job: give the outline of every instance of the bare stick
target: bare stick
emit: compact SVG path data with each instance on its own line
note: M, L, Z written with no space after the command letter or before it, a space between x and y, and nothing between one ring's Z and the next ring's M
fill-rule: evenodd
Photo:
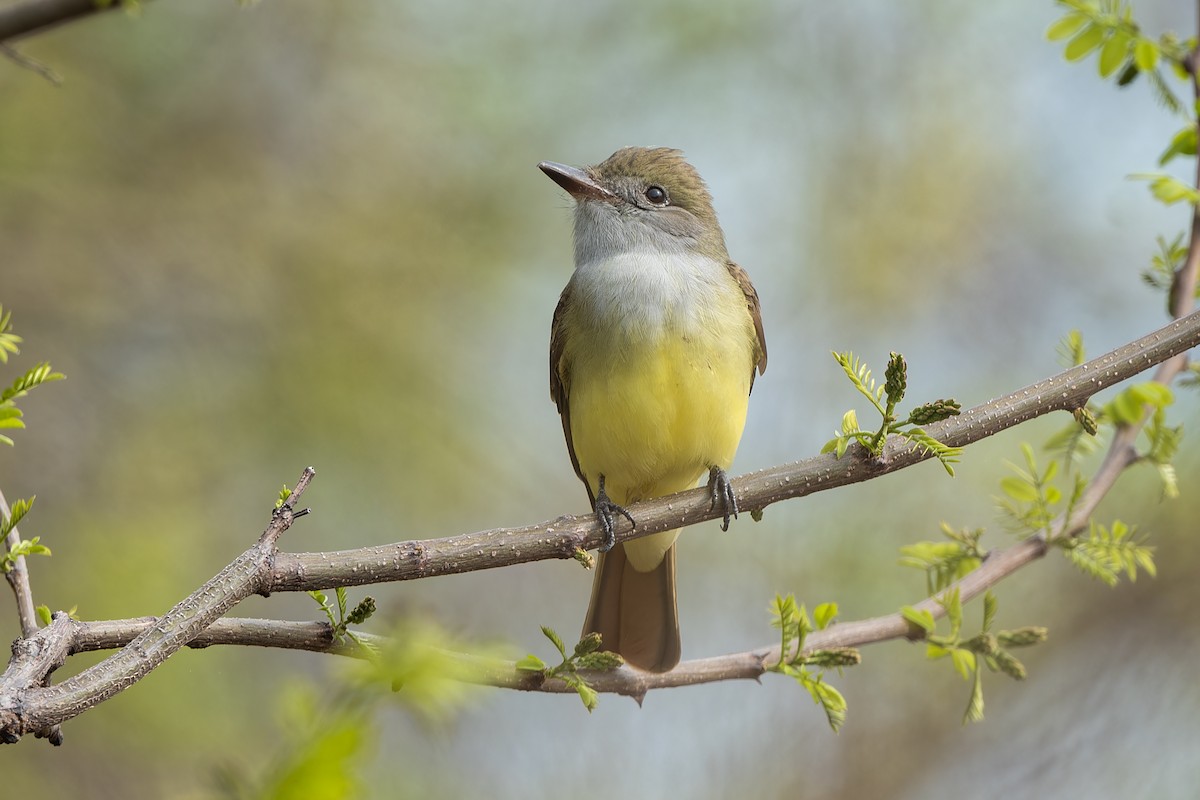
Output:
M72 20L106 10L120 8L123 4L117 0L110 2L99 2L95 0L25 0L27 1L0 9L0 42L29 35Z
M35 607L30 586L25 556L17 556L13 566L5 575L15 595L19 620L23 637L28 637L38 630ZM11 551L20 541L20 536L15 525L9 532L4 541L5 550ZM11 510L7 503L2 491L0 491L0 510L6 518L11 517Z

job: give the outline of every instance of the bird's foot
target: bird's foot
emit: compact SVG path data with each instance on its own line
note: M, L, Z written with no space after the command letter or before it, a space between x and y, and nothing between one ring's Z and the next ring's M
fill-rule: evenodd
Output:
M605 534L605 542L599 547L600 552L605 553L612 549L616 542L615 528L617 515L625 517L630 523L632 527L636 529L636 522L625 508L611 501L605 492L605 478L602 474L599 478L599 488L594 505L595 514Z
M708 485L712 497L710 505L710 510L720 503L723 510L723 518L722 531L728 530L731 517L736 520L739 509L736 496L727 473L718 466L710 466Z

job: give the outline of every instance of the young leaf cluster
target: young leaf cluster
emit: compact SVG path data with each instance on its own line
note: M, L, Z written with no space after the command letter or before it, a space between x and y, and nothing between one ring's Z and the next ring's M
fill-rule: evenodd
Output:
M1184 104L1172 89L1163 73L1164 65L1182 79L1188 79L1186 60L1189 53L1195 46L1194 38L1182 42L1175 33L1167 32L1156 39L1146 35L1134 20L1131 4L1118 0L1058 0L1069 11L1049 27L1046 34L1051 41L1066 40L1064 55L1068 61L1080 61L1095 51L1098 55L1098 72L1103 79L1115 76L1118 86L1127 86L1142 75L1146 76L1160 102L1175 112L1183 113Z
M369 651L370 647L348 628L352 625L361 625L373 615L376 609L374 597L367 596L348 612L347 592L344 586L335 588L336 608L330 604L327 595L320 591L307 592L317 603L326 616L331 627L334 641L339 642L348 637L361 647Z
M952 463L957 463L962 448L950 447L929 436L922 426L960 414L960 404L952 399L941 399L918 406L902 419L896 413L896 407L903 399L907 386L907 365L902 355L892 352L885 372L885 383L881 386L877 385L868 366L850 352L840 353L834 351L833 355L854 387L869 400L881 417L881 423L878 429L871 431L861 429L855 410L847 411L843 416L840 432L824 445L821 452L826 453L833 452L840 460L851 443L856 442L874 457L880 457L889 434L900 436L924 452L936 457L950 475L954 474Z
M23 556L42 555L50 556L51 552L49 548L40 544L40 536L28 540L20 539L4 552L3 557L0 561L0 572L7 573L11 571L16 564L17 559ZM36 496L27 499L18 499L11 505L11 514L5 515L0 511L0 542L7 538L8 534L16 527L31 508L36 498Z
M814 702L822 707L832 728L836 733L845 722L847 709L846 701L839 691L824 680L826 670L858 665L861 661L861 654L855 648L834 648L804 652L804 640L808 633L826 628L837 615L837 603L823 603L814 609L813 620L810 620L804 605L797 606L794 596L790 593L785 597L777 595L772 608L772 626L780 630L781 644L781 657L778 663L770 667L771 671L790 676L808 691Z
M559 679L576 691L589 712L593 711L598 705L598 694L586 681L580 670L610 671L623 665L624 661L617 653L601 650L602 642L600 634L591 633L583 637L575 646L572 653L568 656L564 642L556 632L547 626L541 626L542 633L549 639L561 656L561 664L551 667L535 655L530 654L517 661L516 668L521 671L541 673L545 679Z
M1144 74L1157 99L1172 111L1187 118L1187 124L1174 135L1159 158L1159 165L1164 166L1177 157L1194 157L1197 153L1197 124L1193 109L1182 101L1168 81L1168 73L1181 80L1190 81L1190 54L1196 47L1195 37L1182 40L1172 32L1165 32L1156 39L1145 34L1133 19L1132 5L1121 0L1058 0L1069 12L1050 26L1046 35L1051 41L1067 40L1063 54L1070 61L1078 61L1097 51L1099 73L1104 79L1115 75L1119 86L1127 86ZM1185 201L1193 206L1200 202L1200 190L1169 174L1157 172L1136 174L1129 177L1147 182L1154 197L1166 206Z
M53 372L49 364L44 362L37 364L15 380L12 385L0 391L0 428L23 429L25 425L22 419L22 414L15 401L25 396L39 384L64 379L64 374ZM9 355L19 353L19 345L22 339L12 332L11 319L11 311L7 312L0 305L0 363L7 364ZM0 443L12 445L14 440L0 433Z
M1139 440L1144 440L1143 448L1139 454L1139 461L1154 466L1160 476L1164 497L1173 498L1179 495L1177 478L1172 461L1182 441L1183 429L1181 425L1167 425L1165 408L1174 402L1174 394L1170 388L1153 380L1129 385L1102 406L1090 404L1073 412L1078 424L1069 425L1050 438L1046 444L1046 449L1061 456L1063 463L1069 467L1075 464L1079 457L1089 455L1101 446L1104 438L1097 433L1103 427L1120 427L1140 423L1149 408L1151 414L1149 421L1142 429Z
M1069 560L1083 572L1111 586L1118 585L1122 572L1131 582L1136 581L1139 568L1154 578L1157 572L1153 557L1154 548L1145 544L1145 536L1136 536L1136 528L1127 525L1119 520L1115 520L1110 528L1092 522L1088 537L1079 537L1060 544Z
M1075 538L1056 535L1052 525L1057 518L1069 518L1086 485L1086 481L1076 471L1073 493L1065 502L1063 494L1052 482L1058 471L1059 461L1051 461L1044 471L1040 471L1031 448L1026 442L1021 446L1026 462L1025 468L1010 464L1016 474L1002 480L1001 487L1006 496L1000 502L1001 509L1018 530L1028 535L1040 533L1046 537L1047 542L1062 549L1068 560L1084 572L1114 587L1123 573L1134 581L1139 568L1153 577L1156 571L1153 559L1153 548L1145 545L1145 537L1134 537L1134 529L1117 520L1110 528L1091 522L1089 536ZM1177 446L1180 429L1163 426L1163 431L1157 434L1159 458L1169 458ZM1161 475L1164 469L1170 474L1173 487L1174 471L1167 459L1159 467Z
M1082 495L1086 482L1079 473L1075 471L1072 491L1064 506L1064 494L1054 482L1059 472L1060 461L1051 459L1043 471L1039 466L1031 445L1022 441L1021 448L1024 459L1024 466L1005 461L1014 474L1001 479L1000 486L1004 496L998 499L999 508L1014 529L1024 536L1041 533L1049 539L1054 535L1053 524L1060 514L1069 516Z
M926 574L926 591L930 596L945 589L979 566L986 553L978 544L984 530L980 529L956 531L943 522L939 528L948 541L923 541L901 547L900 565L924 570Z
M1009 648L1029 646L1043 642L1048 638L1046 628L1029 627L991 632L998 606L997 598L990 591L985 594L983 605L983 622L980 632L970 637L963 636L963 609L959 591L955 589L938 597L938 602L945 610L950 629L949 634L937 634L935 618L929 611L906 607L901 610L905 619L921 630L927 643L927 658L934 660L948 657L956 671L963 679L973 681L963 723L983 720L984 708L981 663L993 672L999 672L1017 680L1026 678L1026 667L1011 653Z
M368 787L360 774L378 736L371 694L356 688L339 688L335 691L293 681L281 692L279 714L280 735L273 738L275 752L268 756L259 753L256 772L241 763L222 764L213 772L212 781L219 797L229 800L298 800L315 797L344 800L363 796Z
M1158 249L1151 257L1150 265L1141 272L1142 281L1152 288L1168 294L1168 311L1173 303L1173 295L1176 283L1176 276L1184 265L1189 249L1184 235L1181 231L1170 243L1162 236L1156 237ZM1200 298L1200 284L1194 291L1194 297Z

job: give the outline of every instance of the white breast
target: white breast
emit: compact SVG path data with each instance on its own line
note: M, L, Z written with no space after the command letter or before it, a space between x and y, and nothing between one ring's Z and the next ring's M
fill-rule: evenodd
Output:
M573 297L580 320L588 327L610 336L640 339L670 331L686 335L704 330L741 305L744 313L745 300L725 265L705 256L683 251L665 253L657 250L639 249L578 265L572 277Z

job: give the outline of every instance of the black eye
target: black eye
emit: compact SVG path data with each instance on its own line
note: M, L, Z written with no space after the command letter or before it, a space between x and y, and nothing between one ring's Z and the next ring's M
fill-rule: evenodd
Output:
M644 195L647 200L653 204L658 205L665 205L667 201L667 195L665 190L661 187L656 185L652 185L645 190Z

